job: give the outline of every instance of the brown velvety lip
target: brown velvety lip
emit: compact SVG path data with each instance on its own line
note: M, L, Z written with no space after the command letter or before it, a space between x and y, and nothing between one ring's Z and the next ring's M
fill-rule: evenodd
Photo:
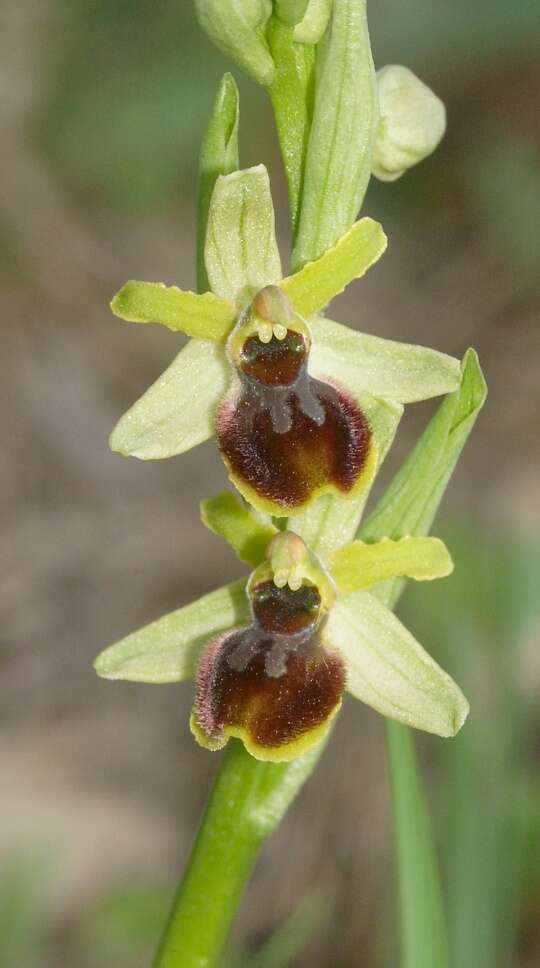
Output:
M339 492L346 494L354 487L366 465L369 455L372 435L366 418L355 401L349 395L327 383L310 378L305 368L291 388L264 388L261 393L250 380L243 379L235 396L227 398L218 414L217 431L220 448L234 478L244 482L256 494L288 511L306 504L313 494L331 485Z
M327 652L316 636L297 650L287 654L285 671L280 675L268 675L267 657L277 640L260 631L254 652L244 668L237 668L233 657L243 645L242 637L253 632L253 626L246 630L238 630L210 645L208 656L201 664L195 709L199 722L210 736L219 738L227 728L244 730L255 744L262 748L276 749L291 743L325 723L339 704L345 685L346 676L344 663L339 654Z

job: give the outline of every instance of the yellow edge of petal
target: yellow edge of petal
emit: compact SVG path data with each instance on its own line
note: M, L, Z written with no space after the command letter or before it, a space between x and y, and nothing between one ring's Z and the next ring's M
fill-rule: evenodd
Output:
M283 506L261 497L255 490L242 479L237 477L226 457L222 454L229 478L238 491L252 506L258 510L276 517L285 517L296 516L304 511L322 495L329 493L346 501L357 497L370 486L376 472L378 460L378 447L373 437L366 463L354 487L348 493L343 493L331 483L314 490L303 504L284 509Z
M329 729L342 704L341 698L326 720L322 723L288 743L276 748L262 746L255 741L244 728L231 726L224 727L224 738L220 740L214 740L208 736L197 721L196 715L193 710L190 719L190 728L193 735L200 746L211 751L221 750L226 744L229 738L236 738L242 741L248 753L258 760L265 762L289 762L306 753L321 742Z

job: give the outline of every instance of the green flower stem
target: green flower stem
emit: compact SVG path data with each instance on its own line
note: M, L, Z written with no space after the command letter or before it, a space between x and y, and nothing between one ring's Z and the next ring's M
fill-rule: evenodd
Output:
M315 47L293 44L293 28L272 17L267 32L268 43L276 65L275 78L269 90L275 117L276 125L287 178L292 226L294 232L298 221L304 170L312 111L315 57Z
M308 754L290 763L262 763L249 755L240 741L231 740L224 754L220 770L209 800L194 847L154 964L154 968L211 968L218 964L234 917L263 842L276 827L300 788L313 770L324 748L324 743Z

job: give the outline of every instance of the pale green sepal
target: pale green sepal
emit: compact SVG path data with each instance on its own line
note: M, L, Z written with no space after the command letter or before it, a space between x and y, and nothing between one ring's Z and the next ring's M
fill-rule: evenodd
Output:
M413 727L445 737L455 736L465 721L469 710L467 701L454 681L440 668L390 610L367 591L357 591L338 600L329 617L325 634L344 657L347 665L347 688L350 693L384 715Z
M197 284L199 292L204 292L210 288L204 260L204 250L209 207L211 197L216 180L219 175L225 175L239 169L239 150L238 141L239 119L239 93L235 80L229 72L222 77L212 109L199 157L198 176L197 264Z
M327 494L313 502L302 514L288 518L288 527L302 538L312 551L327 561L336 549L349 542L355 537L369 493L369 487L357 497L349 498L342 498ZM403 414L403 405L377 399L366 394L360 394L357 398L362 411L367 418L377 445L377 460L375 475L379 470L393 441L400 420Z
M361 390L382 398L406 404L453 392L459 387L461 375L460 361L456 358L429 348L384 339L364 334L320 316L310 321L314 339L309 361L309 368L312 375L320 379L333 378L345 387L357 393Z
M309 0L276 0L276 9L278 17L285 23L291 26L298 24L304 18L308 6Z
M317 44L320 40L325 32L330 18L332 6L332 0L309 0L306 13L302 21L295 26L294 33L294 38L295 42L304 44L313 45Z
M397 541L385 538L374 544L367 544L358 540L344 546L335 552L329 562L332 574L342 594L347 594L352 591L369 588L379 582L396 577L407 577L418 581L435 579L449 575L453 569L453 563L445 544L439 539L431 537L405 537Z
M191 340L182 350L159 378L119 421L110 437L110 449L123 455L146 459L158 459L170 457L184 452L208 439L215 433L214 420L217 407L226 390L230 376L223 346L206 340Z
M268 544L277 533L277 529L265 515L260 514L249 507L239 498L228 491L223 491L214 498L202 501L200 505L201 518L205 526L228 542L241 560L255 567L265 560L265 555Z
M245 591L245 581L238 581L206 595L194 602L162 617L104 650L95 660L94 667L99 676L113 680L126 680L160 684L192 679L195 675L201 653L206 643L217 634L247 622L249 615L249 607Z
M333 298L343 292L350 282L363 276L372 265L381 257L387 246L387 238L380 224L370 218L363 218L354 225L329 249L316 261L307 263L295 274L283 280L280 286L291 300L297 313L308 319L316 313L321 311Z
M440 502L468 437L485 402L487 390L476 352L470 348L464 357L460 389L448 397L439 408L416 445L361 530L360 535L363 540L373 542L385 534L396 539L407 535L420 535L429 533ZM375 593L388 604L394 605L403 589L403 580L395 579L378 587Z
M267 169L262 165L219 177L216 181L210 205L205 250L205 263L212 290L216 295L234 302L243 307L249 303L255 293L267 285L277 283L282 277L280 257L275 234L274 212Z
M378 98L367 24L366 0L334 0L332 19L322 42L317 67L315 103L305 173L301 212L292 260L294 269L318 258L346 232L355 220L362 203L371 173L373 148L378 126Z
M262 29L271 10L271 3L267 0L195 0L195 6L200 25L215 45L224 53L262 85L268 85L272 82L274 74L274 64L263 37Z
M210 293L199 295L189 291L184 291L174 286L168 287L161 283L128 281L114 297L110 305L114 314L126 321L141 323L159 323L176 332L182 332L191 337L220 341L225 340L236 320L237 312L235 305Z

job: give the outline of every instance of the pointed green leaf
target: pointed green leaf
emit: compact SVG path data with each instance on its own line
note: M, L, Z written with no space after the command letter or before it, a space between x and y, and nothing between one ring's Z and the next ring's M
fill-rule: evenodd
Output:
M262 29L271 10L271 3L267 0L195 0L196 11L201 26L215 45L258 82L263 85L269 85L272 81L274 73L274 64L265 42Z
M452 560L446 547L440 539L429 537L405 537L397 541L385 538L374 544L367 544L358 540L350 543L337 550L330 559L331 572L341 592L345 594L356 590L368 588L382 581L395 577L408 577L419 581L448 576L453 570Z
M242 306L247 305L255 293L266 285L277 283L281 278L281 263L275 235L274 212L267 169L262 165L217 178L210 205L205 250L206 268L213 292Z
M128 281L114 297L111 303L111 309L115 315L126 321L142 323L159 323L176 332L182 332L191 337L220 341L225 339L235 322L237 313L236 308L233 304L210 293L199 295L189 291L183 291L174 286L168 287L161 283Z
M369 492L369 486L365 492L357 497L349 498L341 498L330 495L324 495L312 504L301 514L288 519L288 527L299 535L311 549L326 561L335 550L353 539L357 530ZM403 412L403 405L380 400L362 393L357 398L363 412L367 418L376 442L377 450L377 473L392 443Z
M332 20L322 43L318 60L314 114L310 134L299 225L293 253L293 264L295 268L318 258L346 232L355 220L362 203L371 173L373 148L378 126L378 105L376 81L367 26L366 0L334 0Z
M168 368L119 421L110 437L110 449L123 455L146 459L162 459L184 452L213 436L216 409L226 390L230 373L223 346L204 340L191 340L181 351Z
M94 665L98 676L113 680L120 679L158 684L182 681L194 677L201 653L206 643L217 634L242 624L249 619L249 610L244 581L238 581L215 591L186 606L164 616L130 635L103 651L97 658Z
M280 286L290 298L296 311L303 317L308 318L321 311L333 298L341 293L352 281L361 277L381 257L387 246L387 238L380 224L369 218L364 218L358 222L316 261L307 263L294 275L283 280Z
M295 42L305 44L314 45L319 42L326 30L330 18L332 6L332 0L309 0L305 16L301 22L296 25L294 32L294 38Z
M285 23L289 25L297 25L304 17L308 6L309 0L276 0L277 14L280 19Z
M458 359L432 349L384 339L364 334L327 319L319 317L312 320L311 325L314 339L310 357L310 370L314 376L332 378L357 393L362 390L385 399L404 403L411 403L455 391L459 387L461 375L460 363Z
M391 611L369 592L358 591L338 600L331 612L325 633L344 656L347 664L347 687L349 692L384 715L413 727L446 737L455 736L468 715L468 703L456 684L425 651Z
M204 292L210 288L204 260L204 250L209 207L211 197L217 177L231 173L239 168L238 130L239 126L239 93L235 80L229 72L223 76L216 96L199 156L198 185L197 277L199 292Z
M384 535L395 539L408 535L420 535L428 533L446 488L468 437L485 402L487 390L476 352L470 349L463 358L461 387L443 402L423 434L360 532L362 539L369 542L377 541ZM386 603L395 604L404 586L403 580L395 579L376 589L376 594Z
M205 526L228 542L241 560L255 567L264 561L267 545L278 531L271 521L249 507L239 498L227 490L211 499L202 501L200 507L202 520Z

